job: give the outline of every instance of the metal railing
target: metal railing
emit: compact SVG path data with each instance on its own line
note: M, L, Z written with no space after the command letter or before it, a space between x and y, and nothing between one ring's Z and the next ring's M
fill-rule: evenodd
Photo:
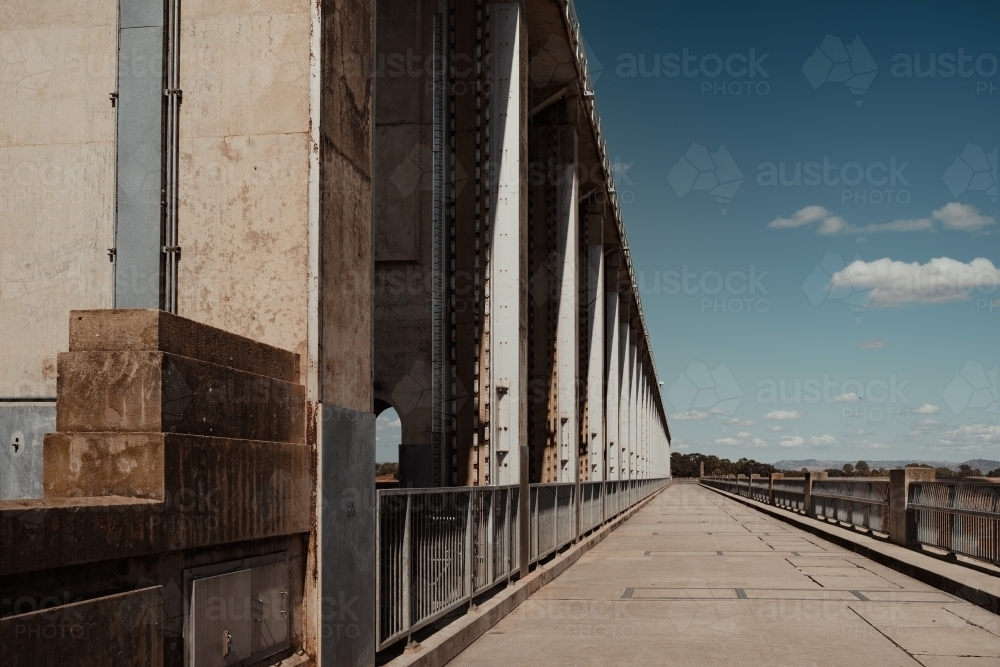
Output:
M437 620L491 588L519 573L520 533L519 488L515 486L430 489L390 489L377 491L377 651L382 649ZM608 522L670 483L668 479L530 485L530 563L535 563Z
M888 532L889 520L889 478L867 479L834 478L813 481L810 497L814 516L824 517L881 532Z
M915 535L915 542L945 549L949 551L1000 564L1000 483L935 481L937 482L914 482L909 485L907 502L908 508L914 511Z

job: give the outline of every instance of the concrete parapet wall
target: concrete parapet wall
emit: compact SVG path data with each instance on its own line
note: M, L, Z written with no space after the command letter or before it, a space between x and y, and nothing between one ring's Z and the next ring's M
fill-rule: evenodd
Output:
M164 469L162 499L146 499L121 496L87 497L82 494L98 491L128 491L128 479L114 479L105 464L116 464L113 455L103 459L100 451L72 463L63 450L51 465L80 466L76 478L68 473L61 482L51 481L46 486L68 497L0 503L0 534L5 535L5 547L0 554L0 575L183 549L196 548L310 532L311 451L303 445L246 441L160 433ZM151 476L143 483L152 486Z
M37 667L43 665L57 665L61 667L87 667L95 665L113 665L117 667L158 667L163 664L163 587L156 586L81 602L72 603L0 619L0 644L3 654L0 663L7 667Z

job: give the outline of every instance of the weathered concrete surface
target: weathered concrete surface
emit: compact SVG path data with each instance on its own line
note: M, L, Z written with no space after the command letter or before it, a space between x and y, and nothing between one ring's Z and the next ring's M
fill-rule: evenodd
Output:
M119 310L71 311L69 325L69 351L160 351L294 383L299 381L299 355L211 326L203 324L159 310L123 309Z
M371 75L374 44L374 3L370 0L345 0L321 3L320 25L313 28L321 31L320 58L322 87L318 101L320 169L319 221L321 290L320 319L322 323L318 372L321 391L319 398L324 404L369 413L373 410L372 369L372 122L375 82Z
M159 433L73 433L55 432L45 436L45 460L44 495L48 498L119 496L162 500L164 495L164 435Z
M0 535L4 535L4 548L0 550L0 576L73 565L304 533L311 531L311 447L300 445L160 433L163 443L163 489L160 500L118 496L88 497L82 495L127 489L128 475L121 471L117 480L107 464L120 465L128 458L127 452L92 451L75 459L67 454L53 460L69 468L63 471L48 470L49 479L62 478L57 489L77 497L0 502Z
M553 665L805 665L839 667L852 664L884 665L967 666L993 665L1000 661L1000 617L696 485L674 484L569 570L497 624L494 629L449 663L456 667L525 664Z
M0 131L0 270L0 319L4 327L0 342L0 397L52 397L56 386L55 353L67 349L65 318L71 308L97 308L110 306L111 268L106 251L111 244L113 221L115 115L108 94L115 90L116 0L52 0L41 4L25 0L4 1L0 6L0 96L4 108Z
M246 2L185 1L182 13L181 84L184 94L180 115L179 239L183 252L178 271L179 314L299 353L303 372L306 368L308 308L308 214L310 100L309 83L311 16L308 0L283 0Z
M3 648L0 663L5 667L34 667L42 665L58 665L62 667L86 667L94 665L114 665L118 667L157 667L163 664L163 590L157 586L120 594L52 607L44 610L0 618L0 644Z
M283 442L305 442L304 386L162 352L125 351L121 352L69 352L59 354L59 371L57 427L60 432L171 432Z

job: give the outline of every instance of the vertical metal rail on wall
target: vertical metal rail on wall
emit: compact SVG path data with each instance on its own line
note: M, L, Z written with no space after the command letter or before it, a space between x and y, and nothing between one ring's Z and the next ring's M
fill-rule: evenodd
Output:
M164 225L162 254L163 262L162 308L168 312L176 314L178 306L178 266L181 256L178 227L179 159L179 121L182 92L180 86L180 0L170 0L170 5L167 24L167 42L166 131L165 142L166 162L164 208Z

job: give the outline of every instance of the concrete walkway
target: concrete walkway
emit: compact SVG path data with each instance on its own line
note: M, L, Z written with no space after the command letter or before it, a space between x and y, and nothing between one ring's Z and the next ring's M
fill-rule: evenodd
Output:
M449 663L449 667L549 667L589 665L698 665L816 667L896 665L938 667L997 667L1000 663L1000 617L694 484L674 484L549 585L542 589Z

